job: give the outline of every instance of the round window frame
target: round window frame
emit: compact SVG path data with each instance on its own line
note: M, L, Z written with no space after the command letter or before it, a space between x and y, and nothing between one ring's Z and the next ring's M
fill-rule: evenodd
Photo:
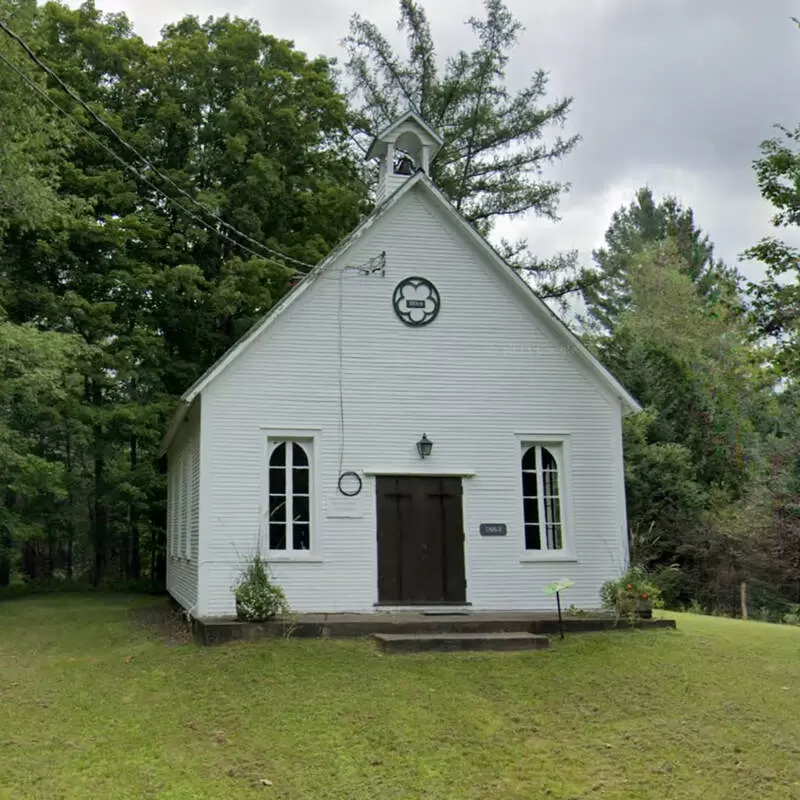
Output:
M420 276L409 276L400 281L396 286L393 293L392 302L396 316L406 325L410 327L423 327L431 323L438 317L441 307L441 296L436 286L429 280ZM407 286L411 286L416 289L422 286L427 286L434 303L434 310L426 317L419 321L412 320L407 312L401 311L399 305L402 299L402 290Z

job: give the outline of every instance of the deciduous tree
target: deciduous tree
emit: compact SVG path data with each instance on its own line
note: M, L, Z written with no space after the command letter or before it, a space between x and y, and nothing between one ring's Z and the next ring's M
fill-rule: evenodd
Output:
M13 162L22 173L27 162L44 172L43 185L53 196L70 200L69 212L37 216L0 204L0 299L10 323L80 340L86 355L72 364L80 393L78 406L64 413L63 424L79 419L83 438L47 451L48 463L71 476L66 501L76 513L51 520L49 531L61 541L79 541L81 558L75 567L98 581L119 577L134 579L163 565L164 485L153 461L169 410L179 394L284 294L301 263L314 263L356 225L367 197L346 142L349 118L345 99L337 90L328 60L307 58L289 43L263 33L255 22L225 17L201 22L191 16L165 28L160 42L151 46L139 39L124 14L103 15L90 1L73 10L57 3L25 7L31 18L23 36L42 63L50 67L63 85L2 34L3 46L28 77L28 83L0 63L1 78L23 99L17 121L2 119L26 148ZM25 120L26 108L59 126L41 145L24 139L37 125ZM40 86L68 115L64 116L34 90Z
M760 333L773 348L776 365L786 379L795 380L800 371L800 249L774 235L765 238L746 252L747 256L763 263L767 267L763 280L749 284L753 303L753 317ZM796 230L800 224L800 126L792 130L781 128L779 135L761 144L761 157L754 164L759 187L764 198L770 202L775 210L772 221L776 229Z
M751 483L765 470L764 428L771 412L769 383L749 343L749 331L737 307L699 294L680 242L670 238L644 248L632 257L625 274L629 301L610 332L593 340L599 355L647 409L645 413L625 421L626 483L633 558L665 572L671 603L695 599L709 606L731 604L734 586L743 573L745 545L736 542L722 520L730 507L745 508L750 501Z

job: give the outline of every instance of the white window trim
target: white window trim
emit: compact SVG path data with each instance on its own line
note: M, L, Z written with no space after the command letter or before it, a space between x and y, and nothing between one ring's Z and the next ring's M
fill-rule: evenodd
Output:
M562 553L565 548L564 538L563 487L563 467L561 455L561 447L550 444L530 443L523 443L520 449L522 459L532 451L534 456L534 466L532 470L522 468L523 484L523 506L526 499L535 499L537 507L536 518L539 531L539 549L532 548L528 552L545 553ZM544 460L545 450L555 463L556 493L548 495L544 473L553 471L545 469ZM533 474L535 481L535 495L526 497L524 493L524 478L526 474ZM554 521L549 517L547 500L557 499L558 513ZM556 529L561 546L549 546L551 527ZM523 521L527 526L528 520L524 518L524 507L523 509Z
M578 563L578 557L562 551L545 551L539 554L534 551L525 550L526 555L520 556L519 563Z
M412 467L405 466L403 467L372 467L361 470L365 476L422 476L450 477L471 478L478 476L476 470L469 469L444 468L435 466L429 467L418 466Z
M183 529L183 550L182 555L187 562L191 561L192 505L192 498L194 455L193 445L190 441L186 446L186 451L184 455L184 510L185 516Z
M261 496L259 548L263 558L269 563L322 563L320 544L320 523L321 515L319 467L319 436L320 428L285 428L261 426L263 437L261 476ZM269 550L269 461L273 443L277 441L297 442L305 445L309 460L310 550ZM289 543L287 528L287 546Z
M186 454L184 449L179 458L179 467L178 471L179 491L177 498L178 506L177 516L178 520L177 551L177 558L180 562L183 558L185 548L186 526Z
M574 534L572 504L571 442L569 434L540 433L519 433L515 435L518 490L517 495L517 516L520 534L520 563L573 562L578 561L574 548ZM549 448L557 464L559 476L559 496L562 525L562 549L534 551L525 548L525 527L521 459L526 449L533 446L540 446ZM546 533L542 531L542 542L546 544Z
M280 555L288 551L268 551L266 555L266 561L273 564L282 563L323 563L322 557L312 554L311 551L291 551L291 555Z
M179 554L180 520L180 478L181 462L179 457L175 457L171 475L172 489L171 494L170 507L172 522L171 526L172 530L170 545L171 557L173 561L177 561Z
M175 465L171 458L168 462L167 483L167 545L168 555L171 561L175 558L175 523L174 514L175 498L174 494L175 490Z

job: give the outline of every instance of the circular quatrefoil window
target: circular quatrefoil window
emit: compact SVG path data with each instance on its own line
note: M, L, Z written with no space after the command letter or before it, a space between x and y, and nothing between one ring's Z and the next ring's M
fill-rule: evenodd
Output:
M417 277L407 277L400 282L395 289L393 297L393 303L396 314L406 324L414 327L427 325L435 319L439 312L440 306L440 295L435 286L425 278Z

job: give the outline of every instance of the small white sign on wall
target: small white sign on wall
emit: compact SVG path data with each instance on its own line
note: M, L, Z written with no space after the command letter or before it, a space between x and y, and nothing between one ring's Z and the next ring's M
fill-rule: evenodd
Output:
M338 492L330 492L325 495L324 502L324 515L328 518L359 519L364 517L364 501L361 495L350 497L345 496Z

